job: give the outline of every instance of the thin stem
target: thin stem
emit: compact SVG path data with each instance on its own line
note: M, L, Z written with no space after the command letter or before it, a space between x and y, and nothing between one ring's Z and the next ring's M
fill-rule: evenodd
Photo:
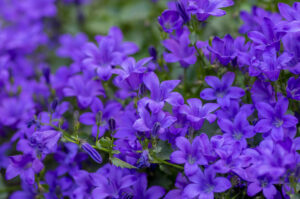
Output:
M185 169L181 166L174 164L171 163L164 160L162 160L156 157L153 157L156 161L166 165L171 166L178 169L182 170Z

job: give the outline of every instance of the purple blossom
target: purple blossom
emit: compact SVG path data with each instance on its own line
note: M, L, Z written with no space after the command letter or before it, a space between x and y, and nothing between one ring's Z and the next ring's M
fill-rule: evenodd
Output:
M283 140L283 139L286 135L285 136L284 130L291 127L294 127L298 122L297 118L295 116L288 114L289 115L284 114L287 112L289 103L287 99L286 98L282 98L276 103L275 107L274 107L269 104L265 102L261 102L257 104L256 105L260 119L256 124L254 130L261 133L266 133L271 131L271 137L275 140Z
M143 66L148 63L151 59L152 58L146 58L142 59L137 62L136 62L134 58L130 57L128 58L122 62L121 67L120 69L113 69L112 72L118 75L115 79L114 82L117 86L123 89L131 91L137 90L142 82L143 76L143 75L147 70L147 68Z
M271 104L272 104L276 103L275 94L275 92L271 84L268 82L258 79L257 79L252 86L251 91L251 95L253 103L256 104L260 102L265 102Z
M174 189L170 191L166 194L165 199L180 199L184 197L188 197L185 195L184 196L184 191L183 191L185 187L185 186L189 184L188 180L185 176L184 177L182 173L178 173L175 184L176 189Z
M300 78L290 77L292 78L288 78L290 79L288 80L286 89L287 95L288 98L296 100L300 100Z
M190 176L196 173L198 169L198 165L207 165L208 163L205 157L201 154L201 150L199 142L199 137L194 138L192 143L186 138L181 136L176 139L176 146L177 146L179 150L175 151L171 154L170 159L173 162L177 164L185 164L184 166L184 170L186 175Z
M61 137L62 136L61 132L60 132L53 130L48 130L44 131L40 131L34 132L30 138L29 139L29 144L31 147L36 149L38 153L46 154L55 152L57 147L57 143Z
M110 129L109 128L108 120L117 116L121 109L121 105L117 102L113 101L108 101L104 107L102 103L99 99L95 101L95 102L91 107L92 112L86 112L81 115L79 119L80 123L87 125L92 125L92 136L97 137L98 131L99 133L99 137L103 136L106 130Z
M70 97L76 96L78 101L79 106L82 108L86 108L90 106L96 98L100 95L104 95L104 91L100 82L95 80L87 80L84 76L80 75L77 75L70 78L69 77L68 83L64 89L63 91L65 96Z
M191 198L197 197L200 198L213 199L214 197L214 192L217 193L223 192L231 188L231 184L229 180L227 178L223 177L217 177L215 176L216 174L214 170L210 168L206 168L203 173L199 168L196 174L189 177L189 179L191 182L191 184L187 185L184 190L184 193Z
M161 16L158 17L158 21L161 26L165 32L170 33L171 33L175 30L179 29L183 25L183 21L180 15L177 11L173 10L167 10L163 12Z
M298 44L297 46L298 41L300 41L300 33L298 32L296 33L290 33L286 35L282 38L282 42L285 50L291 57L291 58L285 65L284 69L286 69L295 74L300 74L300 48Z
M142 99L143 103L148 103L151 110L155 112L160 110L164 107L164 103L167 102L172 105L174 106L179 105L182 99L180 98L180 94L176 92L172 92L172 91L180 82L180 80L170 80L164 81L160 83L158 78L156 74L154 72L150 72L143 75L143 82L147 88L148 88L151 93L150 98L146 97Z
M207 88L203 90L200 94L200 98L207 100L217 100L218 104L222 106L229 106L230 102L230 100L235 100L240 98L244 96L245 92L244 90L238 87L233 87L231 86L234 80L235 76L235 74L231 72L226 72L223 76L221 80L214 76L207 76L206 75L205 80L208 85L212 87L213 88Z
M60 36L59 40L60 40L61 45L57 50L57 55L61 57L68 57L73 59L73 61L81 61L84 57L84 55L81 49L82 46L85 45L88 40L87 36L83 33L79 33L74 36L67 34Z
M219 127L225 132L224 136L225 142L230 143L239 143L241 147L246 148L247 146L247 142L246 138L250 138L254 136L255 134L253 126L249 125L249 123L247 119L247 115L243 112L241 110L235 117L233 122L227 119L219 118L218 123Z
M211 123L215 121L216 117L216 115L212 113L210 112L212 112L219 108L220 105L212 103L207 103L203 105L202 104L201 100L196 98L191 98L193 99L188 99L187 102L189 105L190 106L185 105L181 106L180 111L180 113L185 114L190 122L192 127L196 130L199 130L202 126L205 120L209 121Z
M221 8L232 6L235 3L231 0L189 0L187 10L191 13L196 15L198 20L201 21L205 21L210 15L219 17L225 15L226 13L225 11L220 9Z
M103 167L100 169L95 173L91 174L92 180L89 182L92 182L95 187L92 191L92 194L93 198L102 199L104 199L108 197L117 198L127 196L133 191L130 187L136 184L138 179L137 176L128 173L122 169L110 165L106 167Z
M172 38L164 40L162 43L166 49L167 49L171 52L164 52L163 57L164 55L164 60L169 63L179 62L180 63L182 67L187 67L196 63L197 59L195 55L196 51L194 47L190 47L189 32L189 31L185 29L183 33L177 38L179 39Z
M255 48L261 50L263 50L268 47L273 47L277 50L275 51L279 51L280 47L280 40L284 34L275 30L275 26L271 19L264 17L262 20L261 29L262 27L261 31L252 31L248 33L248 37L256 44Z
M157 112L154 112L150 113L145 107L141 106L138 109L138 111L140 118L133 123L133 128L140 132L145 132L152 136L152 137L156 137L164 133L165 133L166 129L172 125L176 120L176 118L168 114L161 110Z
M23 155L17 155L9 157L10 159L10 163L7 168L6 171L6 179L9 180L19 175L22 180L31 185L33 185L35 181L35 173L39 173L43 168L43 164L39 159L35 157L30 154L25 154Z
M140 174L138 177L138 179L135 186L133 188L133 199L157 199L161 198L164 194L165 192L164 188L163 188L159 186L151 186L148 190L147 187L147 178L145 174Z
M236 52L234 42L235 42L233 38L229 35L226 35L223 39L221 39L218 37L214 37L214 39L212 41L212 47L208 46L208 50L212 53L217 57L221 64L226 65L227 65L236 58L237 53Z
M253 6L251 10L251 14L246 11L241 11L240 14L240 18L243 20L244 24L240 27L239 32L242 34L244 34L250 31L261 31L262 29L262 25L263 18L267 17L268 18L272 20L273 22L277 22L281 20L281 16L277 13L272 13L265 10L261 8L254 6Z

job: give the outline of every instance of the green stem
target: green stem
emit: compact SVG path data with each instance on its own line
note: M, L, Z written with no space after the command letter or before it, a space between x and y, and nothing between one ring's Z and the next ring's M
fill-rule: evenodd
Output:
M171 163L164 160L162 160L156 157L152 157L158 162L169 166L171 166L178 169L182 170L185 169L181 166L174 164Z

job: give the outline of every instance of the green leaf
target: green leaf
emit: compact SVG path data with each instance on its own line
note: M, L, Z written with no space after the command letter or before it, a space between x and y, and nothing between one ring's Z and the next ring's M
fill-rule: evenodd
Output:
M138 168L118 158L113 157L111 160L112 164L118 167L125 168L136 169Z
M111 148L112 144L112 140L108 137L103 137L97 142L96 146L100 148L104 148L108 149L106 148Z
M171 145L168 143L164 141L160 140L159 140L156 147L153 151L154 152L156 157L162 160L169 160L169 158L173 150L172 149Z

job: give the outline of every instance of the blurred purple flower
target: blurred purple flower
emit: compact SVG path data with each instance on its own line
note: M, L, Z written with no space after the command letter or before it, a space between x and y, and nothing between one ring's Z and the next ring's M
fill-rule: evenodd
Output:
M158 18L159 23L165 32L170 33L171 33L175 30L179 29L183 25L183 21L180 15L177 11L173 10L165 10Z
M237 87L233 87L231 86L234 81L235 75L235 74L231 72L226 72L223 76L221 80L214 76L207 76L206 75L205 80L208 85L212 87L213 88L207 88L203 90L200 94L200 98L207 100L217 100L218 104L222 106L229 106L230 104L230 100L234 99L235 100L240 98L245 95L245 91L241 88Z

